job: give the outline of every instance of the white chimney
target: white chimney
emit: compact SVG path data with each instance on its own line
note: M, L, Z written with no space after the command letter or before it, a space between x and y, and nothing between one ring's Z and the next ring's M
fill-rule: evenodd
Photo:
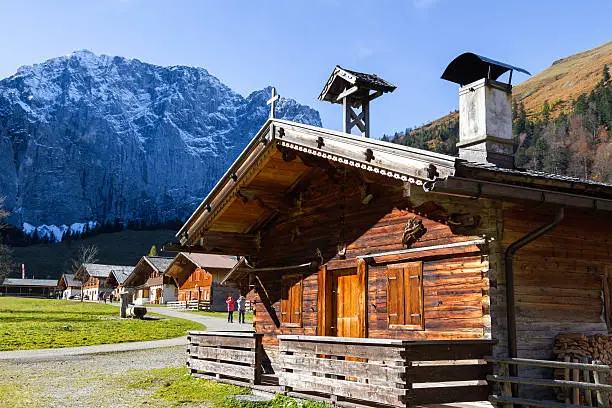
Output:
M514 168L514 150L512 132L512 117L511 113L512 97L511 79L513 70L530 74L523 69L512 66L470 53L465 53L453 60L446 69L441 78L460 84L459 95L459 140L457 144L460 158L468 161L508 168ZM496 80L500 75L510 70L509 83L503 83Z
M26 279L25 264L22 263L21 265L22 269L22 279Z

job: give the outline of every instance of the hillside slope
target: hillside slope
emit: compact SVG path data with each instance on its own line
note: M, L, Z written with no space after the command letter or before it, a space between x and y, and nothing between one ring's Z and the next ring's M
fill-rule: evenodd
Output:
M612 182L612 141L609 133L612 128L612 83L609 69L612 65L612 41L601 46L554 62L552 66L513 88L513 131L515 139L515 167L532 169L606 182ZM427 125L397 133L391 138L392 142L457 156L457 147L459 116L454 112Z
M161 229L163 230L139 231L126 230L119 232L101 234L91 237L59 243L40 244L13 248L15 261L18 265L24 263L26 267L26 272L28 277L57 279L62 273L70 270L71 260L77 257L79 249L83 246L95 245L99 250L98 262L107 264L124 265L135 265L143 255L148 254L152 244L160 250L164 244L175 240L174 235L176 231ZM159 255L172 256L177 254L160 252ZM18 267L12 277L20 277Z
M604 65L612 66L612 41L611 41L596 48L555 61L550 67L517 85L513 89L513 99L518 104L522 103L529 117L540 113L545 103L552 105L555 116L561 113L570 111L572 107L571 102L577 99L581 94L590 93L601 79L601 75Z

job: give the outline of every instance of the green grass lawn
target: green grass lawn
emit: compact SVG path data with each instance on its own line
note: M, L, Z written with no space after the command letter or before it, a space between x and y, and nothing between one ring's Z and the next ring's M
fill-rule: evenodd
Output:
M160 316L160 320L119 319L119 309L115 306L94 303L62 300L16 298L12 297L0 297L0 351L27 349L56 348L164 339L182 336L189 330L203 330L205 326L191 321Z
M230 396L250 394L250 389L192 377L186 367L176 367L133 372L129 378L135 379L127 385L127 389L139 389L154 390L149 401L154 406L160 402L165 406L173 407L180 406L185 403L203 403L210 407L221 408L323 408L328 406L320 402L301 401L278 395L270 401L264 402L253 402L239 401L229 398Z

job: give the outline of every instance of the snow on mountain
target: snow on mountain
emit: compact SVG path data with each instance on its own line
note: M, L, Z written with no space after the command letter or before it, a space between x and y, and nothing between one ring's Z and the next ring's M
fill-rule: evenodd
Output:
M88 51L78 51L71 54L21 68L13 75L0 81L0 193L6 197L5 203L12 214L10 221L17 225L36 225L55 236L62 232L62 227L87 220L115 220L154 223L183 219L189 215L268 117L269 110L265 103L270 94L270 87L254 92L245 98L232 90L204 69L183 66L163 67L115 56L96 55ZM321 126L318 112L293 100L282 98L277 105L277 117Z
M59 226L53 225L48 225L44 224L39 226L35 226L26 222L23 223L22 230L25 234L31 237L35 234L40 238L47 238L55 242L61 242L66 233L77 234L83 234L87 229L92 230L99 224L95 220L83 223L74 223L69 226L64 224Z

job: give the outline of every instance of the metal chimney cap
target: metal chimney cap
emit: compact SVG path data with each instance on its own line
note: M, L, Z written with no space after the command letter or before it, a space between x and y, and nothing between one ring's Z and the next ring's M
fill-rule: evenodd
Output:
M494 80L506 72L515 70L516 71L531 75L527 70L504 63L469 52L457 56L446 68L441 78L458 84L462 86L484 78Z

